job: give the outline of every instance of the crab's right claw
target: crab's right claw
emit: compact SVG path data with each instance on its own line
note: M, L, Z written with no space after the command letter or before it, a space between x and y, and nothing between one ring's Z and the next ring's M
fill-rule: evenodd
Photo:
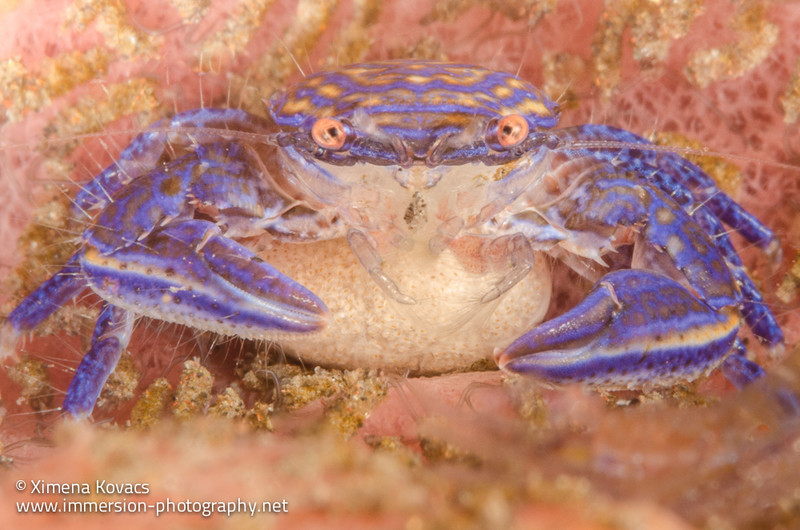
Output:
M502 369L527 375L558 383L580 381L609 388L639 388L648 384L669 385L694 379L718 366L731 350L739 327L739 316L734 307L723 307L719 312L709 307L674 280L644 270L622 270L605 275L580 304L563 315L539 325L505 349L495 353L495 360Z
M214 224L204 220L183 220L170 223L136 244L105 254L91 247L91 239L81 260L82 269L92 289L105 299L116 306L171 322L246 338L264 339L281 332L302 333L317 331L326 325L329 311L323 302L310 291L272 267L243 246L224 236Z

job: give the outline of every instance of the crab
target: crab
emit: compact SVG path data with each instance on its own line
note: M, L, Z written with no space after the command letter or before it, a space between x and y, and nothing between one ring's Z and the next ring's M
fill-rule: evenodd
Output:
M598 124L558 129L559 108L537 88L513 75L470 65L423 61L389 61L353 65L309 76L267 101L271 121L236 109L205 108L182 112L143 131L73 199L75 212L91 219L74 256L8 314L3 342L13 344L62 305L89 289L103 300L91 343L69 387L61 409L76 418L90 415L103 386L128 344L136 317L143 316L242 338L277 341L306 362L338 367L370 367L425 374L465 369L492 356L501 369L554 384L577 382L608 388L639 388L694 380L718 368L738 387L762 376L762 367L749 359L738 335L743 322L760 340L777 349L784 342L781 329L742 265L724 224L775 259L781 251L775 234L716 187L711 178L689 161L630 132ZM584 299L569 311L544 322L554 287L550 273L555 260L595 283Z

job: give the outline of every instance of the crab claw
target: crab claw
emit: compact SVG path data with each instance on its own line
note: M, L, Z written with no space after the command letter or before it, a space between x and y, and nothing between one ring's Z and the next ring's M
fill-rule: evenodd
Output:
M278 271L243 246L223 236L213 223L200 220L186 220L171 223L151 234L140 242L106 254L91 247L91 240L81 259L81 267L92 289L109 302L121 308L164 320L245 338L269 338L276 333L305 333L319 330L326 325L329 312L324 303L309 290Z
M556 383L581 382L609 388L638 388L648 384L669 385L694 379L718 366L731 350L739 325L738 312L732 307L724 307L717 311L706 305L676 281L660 275L640 270L622 270L605 275L580 304L563 315L539 325L518 339L504 350L495 352L495 360L502 369L539 378Z

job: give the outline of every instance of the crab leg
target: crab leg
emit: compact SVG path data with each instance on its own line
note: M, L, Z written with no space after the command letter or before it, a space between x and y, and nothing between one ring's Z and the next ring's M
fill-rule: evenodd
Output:
M721 220L736 230L748 241L756 244L766 251L770 251L777 246L777 239L769 229L727 195L719 190L713 180L701 169L676 153L656 151L647 148L653 144L638 135L625 130L607 126L590 124L558 131L558 136L572 141L619 142L631 144L643 144L642 149L629 148L621 149L617 147L606 149L566 149L576 156L582 156L589 152L593 158L611 162L621 171L628 171L647 176L660 185L665 193L679 195L676 199L685 206L687 192L703 203ZM672 178L666 180L660 180L664 173ZM685 196L682 201L680 195Z
M177 114L170 120L160 120L135 137L127 147L120 153L115 162L106 168L87 184L83 185L74 200L75 208L84 211L92 208L105 206L116 193L138 177L151 171L168 148L188 147L193 143L208 138L208 134L214 134L218 137L222 136L225 130L234 130L238 133L264 134L268 123L255 116L237 109L222 109L206 108L188 111Z
M580 304L568 312L536 327L503 350L495 352L495 361L505 370L530 375L557 383L580 382L615 388L640 387L650 381L667 384L694 379L719 365L734 345L739 324L738 313L731 307L715 310L695 297L684 287L672 279L643 270L623 270L606 275Z
M558 219L575 234L594 233L602 227L631 227L641 232L646 243L660 253L666 254L678 272L682 274L701 299L714 309L737 305L740 299L733 276L716 247L697 223L682 209L673 205L662 191L642 182L628 174L620 174L611 166L599 164L588 173L581 184L559 202L548 209L547 218Z
M745 347L738 338L734 343L730 354L726 357L721 366L722 371L725 376L737 389L741 390L747 385L760 378L765 376L765 372L761 366L754 362L747 359Z
M90 350L82 359L71 382L62 405L63 410L76 418L82 418L88 416L92 411L106 381L115 368L123 351L127 346L130 339L134 321L133 314L118 307L105 303L96 324L92 339Z
M78 262L78 254L72 256L65 266L50 278L39 286L36 290L27 297L9 314L7 322L10 326L11 332L17 335L34 329L43 321L65 303L76 296L88 286L81 274Z

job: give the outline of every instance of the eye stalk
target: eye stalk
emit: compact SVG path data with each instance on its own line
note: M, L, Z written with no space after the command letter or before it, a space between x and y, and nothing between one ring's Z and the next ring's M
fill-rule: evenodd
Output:
M347 133L344 124L337 120L330 118L320 118L313 124L311 133L313 140L322 148L335 151L340 149L344 146L347 139Z
M528 135L529 131L529 127L526 119L520 115L515 114L504 117L497 122L496 131L497 141L502 148L507 149L511 148L521 143Z

